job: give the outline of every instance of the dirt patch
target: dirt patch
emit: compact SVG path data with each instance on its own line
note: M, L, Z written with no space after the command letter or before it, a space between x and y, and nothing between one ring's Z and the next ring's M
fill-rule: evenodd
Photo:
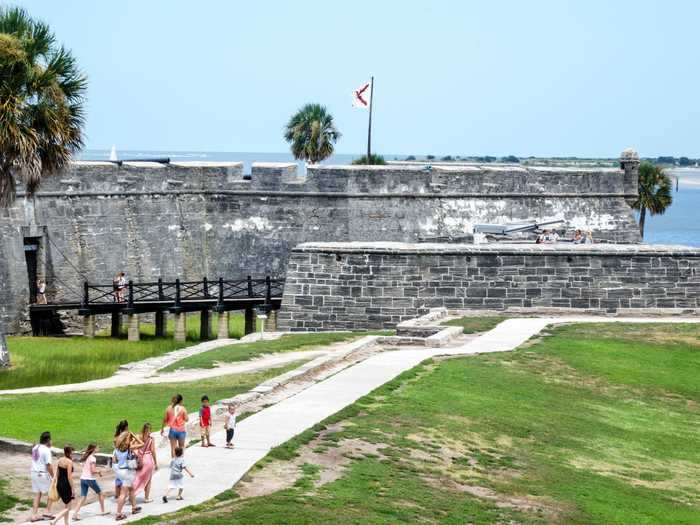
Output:
M576 468L594 472L600 475L614 478L634 486L640 486L656 490L668 492L669 497L680 503L696 505L700 499L700 466L692 462L667 460L662 461L646 457L638 459L639 468L630 467L629 463L624 465L602 460L583 457L571 459L570 464Z
M251 472L233 488L241 499L263 496L282 490L291 488L303 475L302 466L308 464L320 467L313 480L314 487L319 487L339 479L353 460L369 457L385 458L381 451L387 445L383 443L371 443L358 439L342 439L336 443L328 444L327 437L343 428L340 423L329 427L306 445L301 447L296 458L290 461L273 461L265 465L259 470Z

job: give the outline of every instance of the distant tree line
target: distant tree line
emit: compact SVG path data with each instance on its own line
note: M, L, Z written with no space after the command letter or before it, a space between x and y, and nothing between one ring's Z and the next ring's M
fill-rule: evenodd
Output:
M440 161L448 162L455 161L477 162L484 163L502 162L503 163L519 163L520 161L519 156L511 155L501 157L489 156L458 156L447 155L440 157ZM414 155L407 155L404 160L407 161L414 161L422 159ZM423 157L424 160L432 161L436 160L437 156L429 154Z

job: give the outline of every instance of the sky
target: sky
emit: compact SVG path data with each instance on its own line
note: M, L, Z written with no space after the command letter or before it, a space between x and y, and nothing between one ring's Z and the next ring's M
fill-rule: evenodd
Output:
M24 6L32 15L50 24L60 42L73 51L88 78L86 144L89 149L109 149L114 143L119 150L287 152L282 134L287 119L307 101L325 104L343 135L335 150L340 153L362 153L367 145L367 111L351 108L351 92L374 74L373 150L380 153L425 155L616 156L626 147L633 147L645 156L672 155L700 157L699 46L700 1L516 0L289 1L71 0L28 0L9 3L0 0L0 4Z

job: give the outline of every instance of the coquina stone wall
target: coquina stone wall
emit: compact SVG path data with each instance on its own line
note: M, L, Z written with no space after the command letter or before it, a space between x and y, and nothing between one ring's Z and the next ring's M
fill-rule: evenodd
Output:
M700 308L700 249L643 245L572 245L500 244L480 245L382 243L308 243L294 249L289 260L282 310L277 316L282 328L294 331L340 330L393 328L399 322L425 314L432 307L445 307L451 309L541 309L546 308L577 309L609 313L639 313L639 310L672 313L697 313Z
M15 207L0 212L0 319L14 332L26 318L29 290L23 247L25 237L39 239L39 275L47 279L49 300L76 300L83 279L109 283L117 270L125 270L133 280L215 277L284 275L290 249L301 243L313 241L417 241L420 237L461 235L470 232L474 223L564 219L568 228L592 229L596 238L619 242L639 242L639 235L629 203L636 193L636 160L622 161L623 169L581 169L528 168L502 165L443 167L399 166L311 166L304 177L297 175L295 164L253 164L251 178L243 178L243 163L134 163L78 162L63 173L47 179L34 199L28 200L19 194Z

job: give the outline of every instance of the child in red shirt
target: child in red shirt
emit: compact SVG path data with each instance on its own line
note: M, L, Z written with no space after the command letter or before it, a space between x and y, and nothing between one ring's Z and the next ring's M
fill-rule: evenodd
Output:
M214 446L210 440L210 429L212 424L211 415L211 409L209 403L209 399L207 395L203 395L201 399L202 405L199 412L199 422L200 426L202 447L210 447Z

